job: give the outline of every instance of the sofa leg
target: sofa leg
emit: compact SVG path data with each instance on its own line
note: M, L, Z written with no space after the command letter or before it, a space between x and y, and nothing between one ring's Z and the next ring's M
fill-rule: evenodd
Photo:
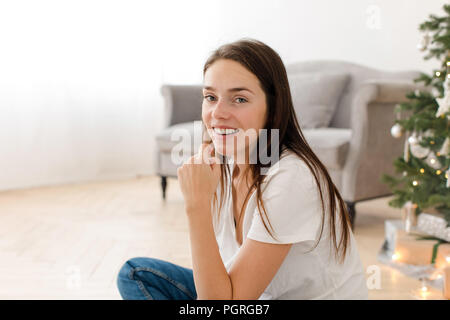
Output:
M349 215L350 222L351 224L352 230L354 230L354 226L356 213L355 208L355 202L345 201L346 205L347 203L347 208Z
M164 200L166 199L166 195L167 181L167 177L165 176L161 176L161 182L162 192L162 196Z

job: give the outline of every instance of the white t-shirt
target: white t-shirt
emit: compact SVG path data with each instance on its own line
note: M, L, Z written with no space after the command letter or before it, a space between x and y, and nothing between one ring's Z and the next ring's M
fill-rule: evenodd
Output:
M322 216L322 208L317 186L313 175L301 158L288 149L282 156L277 165L271 167L262 186L262 197L269 221L275 230L270 229L272 233L279 241L274 240L266 230L259 214L256 201L256 191L251 195L247 203L243 224L243 242L247 238L269 243L292 243L291 249L274 277L258 300L271 299L368 299L368 294L364 272L353 234L350 232L350 245L345 259L342 264L336 261L329 239L328 220L325 221L322 237L317 247L309 252L305 252L311 249L316 242L319 234ZM227 270L229 272L240 247L236 239L236 232L232 207L231 176L225 194L225 201L218 219L217 212L213 212L214 229L221 256ZM326 208L327 204L326 188L322 187ZM336 229L337 236L339 241L340 228ZM217 194L220 202L220 183ZM230 167L232 172L234 165L232 159Z

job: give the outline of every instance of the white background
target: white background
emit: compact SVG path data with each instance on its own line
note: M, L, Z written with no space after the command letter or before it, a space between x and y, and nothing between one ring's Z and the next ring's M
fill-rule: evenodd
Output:
M154 173L155 157L154 135L163 127L163 101L159 90L162 83L190 84L202 82L202 67L209 53L221 44L245 37L253 37L266 43L278 52L286 64L296 61L312 59L337 59L350 61L385 70L421 70L429 73L440 64L436 61L423 61L423 53L415 49L421 37L417 27L431 14L443 15L442 7L446 0L359 0L271 1L267 0L137 1L8 1L0 0L0 190L64 183L127 177Z

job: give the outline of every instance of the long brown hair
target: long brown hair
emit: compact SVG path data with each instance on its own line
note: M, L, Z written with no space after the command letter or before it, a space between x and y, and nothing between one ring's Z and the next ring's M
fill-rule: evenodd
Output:
M238 62L257 77L266 96L267 110L267 120L264 128L267 129L268 135L267 150L269 154L271 144L270 129L279 129L279 145L283 150L287 148L299 156L307 165L314 176L320 195L323 214L319 237L314 247L318 245L319 241L322 236L325 222L325 206L322 185L319 181L320 176L325 178L327 195L330 212L329 226L332 244L335 249L336 257L340 256L340 262L344 260L350 240L350 226L346 204L331 179L326 168L311 149L304 137L298 122L293 104L286 70L281 58L273 49L260 41L249 38L243 38L237 41L222 45L211 53L204 66L203 75L214 62L220 59L228 59ZM256 190L257 204L264 226L273 238L272 234L264 221L267 220L272 229L263 203L261 186L266 176L261 174L261 168L271 164L264 165L257 159L257 164L250 164L247 170L251 170L252 179L250 188L245 198L244 205L245 205L249 196ZM218 211L220 213L224 201L225 185L230 174L230 168L226 161L221 163L221 199ZM338 244L336 230L337 222L336 205L339 206L341 229L340 239ZM244 206L240 209L239 220L235 223L238 225L241 219ZM214 205L217 210L217 191L214 195ZM263 220L262 211L267 218ZM246 172L243 176L247 176Z

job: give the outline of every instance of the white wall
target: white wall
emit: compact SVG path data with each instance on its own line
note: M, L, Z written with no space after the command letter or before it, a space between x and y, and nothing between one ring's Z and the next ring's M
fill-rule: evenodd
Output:
M155 172L154 134L162 129L163 103L159 90L162 83L202 83L202 65L209 53L220 44L243 37L253 37L267 43L277 51L286 63L309 59L343 59L387 70L418 69L428 72L438 64L434 61L425 62L416 47L421 37L417 27L430 13L441 14L444 0L347 0L285 1L279 0L159 1L0 1L0 190L73 182L134 176Z

